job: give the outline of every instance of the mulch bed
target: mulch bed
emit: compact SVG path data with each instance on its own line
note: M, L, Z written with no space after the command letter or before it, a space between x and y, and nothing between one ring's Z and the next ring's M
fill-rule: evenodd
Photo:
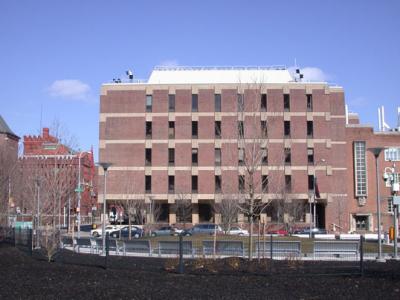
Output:
M109 257L107 270L104 266L104 258L95 255L79 254L66 251L60 253L53 262L47 262L46 258L39 253L34 253L32 257L25 252L4 244L0 244L0 299L91 299L95 298L132 299L294 299L400 299L400 262L394 261L383 263L369 262L365 264L365 275L361 277L356 275L343 275L343 270L347 270L348 265L341 265L336 262L260 261L255 260L250 263L246 260L234 258L215 260L185 260L185 275L177 274L178 260L174 259L119 257Z

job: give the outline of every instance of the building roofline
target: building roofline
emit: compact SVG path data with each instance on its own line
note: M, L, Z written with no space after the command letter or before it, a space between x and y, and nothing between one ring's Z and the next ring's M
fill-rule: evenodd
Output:
M10 128L5 121L1 115L0 116L0 133L6 134L18 140L21 138L15 134Z

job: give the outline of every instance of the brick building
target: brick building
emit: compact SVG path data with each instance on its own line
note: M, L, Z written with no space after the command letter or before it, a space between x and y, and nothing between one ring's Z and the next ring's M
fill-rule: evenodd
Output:
M260 186L254 190L261 202L270 204L259 214L262 221L276 222L289 219L291 214L272 203L302 203L302 212L295 220L306 225L314 218L316 226L330 228L331 224L338 224L338 206L348 199L348 173L346 156L347 144L344 93L342 88L321 82L303 82L292 77L288 70L279 68L178 68L155 68L147 82L118 82L103 84L101 90L99 160L113 163L108 174L106 201L124 201L128 195L138 200L155 200L162 204L163 212L159 220L175 223L177 219L176 200L183 194L191 200L191 223L219 221L221 216L213 212L213 204L227 196L240 195L244 182L249 183L243 160L256 135L263 152L261 163L255 170L254 177ZM240 212L237 217L238 222L246 222L246 216ZM104 202L101 183L99 189L99 202ZM126 184L128 179L132 189L127 193ZM317 194L314 185L316 177L318 184ZM316 193L315 205L310 205ZM259 131L263 134L263 138L258 138ZM239 139L242 132L244 139ZM265 181L269 186L264 188Z
M6 224L6 220L4 217L8 212L8 207L10 206L10 202L12 202L11 193L11 186L12 178L14 173L18 155L18 143L20 138L11 130L1 115L0 118L0 225Z
M381 228L387 232L390 226L393 226L393 208L390 182L383 179L384 172L393 172L389 169L394 167L394 171L397 182L400 182L400 167L398 162L400 161L400 136L399 127L392 130L375 132L371 126L361 125L356 113L349 116L349 123L346 128L347 152L348 182L348 195L347 210L341 220L347 230L360 232L371 231L376 232L378 227L377 220L377 202L375 156L367 149L378 147L387 148L380 153L378 171L380 189L381 205Z
M24 147L23 154L19 159L21 170L21 180L29 185L34 178L40 178L41 192L43 194L47 192L49 195L42 195L41 201L46 201L46 199L56 197L50 194L52 191L61 195L61 214L65 214L65 210L69 206L72 212L77 210L78 204L78 184L80 176L81 188L81 202L80 204L82 216L91 215L93 206L97 206L97 197L95 187L95 172L96 168L94 162L93 151L75 152L67 146L61 143L57 137L51 135L48 128L43 128L41 135L35 136L24 136L23 143ZM19 208L26 211L35 210L27 206ZM28 196L25 194L20 195L21 201ZM52 177L55 178L54 182L51 181ZM51 199L47 199L49 201L54 201Z

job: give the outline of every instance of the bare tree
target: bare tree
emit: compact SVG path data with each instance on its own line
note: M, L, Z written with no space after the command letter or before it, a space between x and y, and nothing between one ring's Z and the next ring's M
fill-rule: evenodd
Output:
M293 199L289 202L285 200L285 205L284 210L286 214L285 224L289 231L290 232L292 232L294 225L299 222L305 222L305 217L306 203L302 200Z
M0 225L6 225L8 221L9 206L12 194L12 188L15 182L16 177L17 161L17 149L12 149L6 144L0 146Z
M162 208L160 203L155 200L151 195L148 200L148 218L146 221L146 222L149 226L150 230L150 235L151 233L151 228L154 224L158 222L160 217L162 213Z
M175 200L175 206L176 210L177 222L182 223L183 223L184 227L185 229L186 227L187 222L191 222L192 214L192 206L191 202L190 195L186 193L177 191L176 194L177 198Z
M68 128L57 118L55 118L52 123L50 127L50 131L53 136L57 139L59 144L63 145L71 152L69 153L74 153L76 148L77 149L78 149L78 145L77 138L69 132Z
M248 218L250 232L248 241L249 253L249 259L252 260L253 236L253 229L254 221L259 218L265 211L269 204L271 198L270 194L279 194L282 182L280 173L284 173L279 169L283 162L283 154L279 155L275 153L273 157L275 170L270 174L269 166L271 165L270 154L270 148L271 142L269 129L274 128L275 124L280 127L281 116L270 113L264 113L266 110L266 89L264 85L256 83L245 85L239 83L237 91L237 134L231 137L225 136L226 139L237 140L237 146L231 143L228 150L222 154L230 157L230 161L234 163L235 158L238 163L238 188L235 188L235 184L223 183L223 198L234 198L233 194L236 192L240 212Z
M237 198L233 197L229 198L223 198L220 202L216 203L215 202L214 208L215 212L221 215L221 225L225 233L227 233L230 229L233 223L235 223L237 220L238 213L240 212L239 202Z

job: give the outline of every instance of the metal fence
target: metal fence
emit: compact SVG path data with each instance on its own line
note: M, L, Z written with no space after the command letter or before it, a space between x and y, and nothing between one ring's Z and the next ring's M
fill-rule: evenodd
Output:
M174 259L179 261L178 272L183 272L183 266L200 260L224 260L232 258L237 258L243 261L251 259L261 264L267 264L271 267L275 263L275 271L283 266L295 266L304 273L306 268L316 266L315 262L326 262L323 273L328 273L328 266L335 268L335 272L358 273L363 273L364 267L364 259L376 259L377 253L373 252L376 248L374 243L366 243L364 237L360 236L359 240L325 240L276 237L272 235L263 237L262 239L254 237L251 248L248 237L216 236L207 235L186 237L178 236L145 237L137 239L113 239L106 235L106 244L104 249L102 238L87 237L79 237L68 235L61 235L61 231L48 228L38 230L2 227L0 231L0 242L8 243L32 254L32 251L42 251L50 259L62 250L77 253L83 253L104 256L106 267L108 256L146 257L156 259ZM281 272L286 272L284 268Z

